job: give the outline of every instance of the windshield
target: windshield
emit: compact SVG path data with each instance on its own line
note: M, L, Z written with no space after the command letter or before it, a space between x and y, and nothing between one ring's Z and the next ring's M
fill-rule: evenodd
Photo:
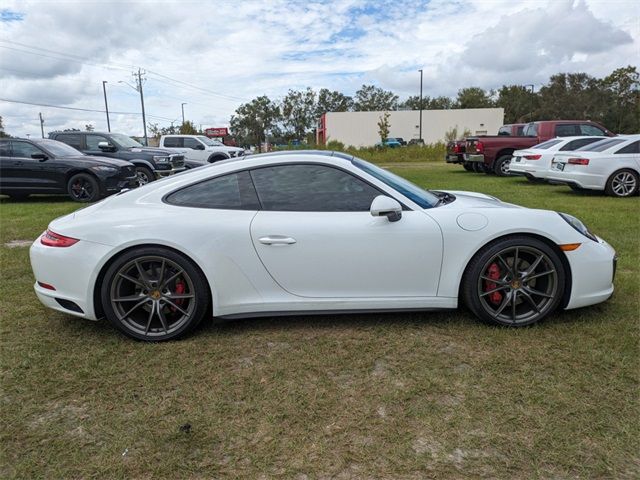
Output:
M125 148L143 148L143 145L134 140L126 135L116 133L111 135L112 140L116 142L120 147Z
M85 154L68 145L62 142L51 140L44 139L34 141L35 144L45 149L50 153L56 156L81 156Z
M575 150L576 151L602 152L608 149L625 141L624 139L605 139L586 145Z
M223 145L220 141L214 140L204 136L198 136L197 139L201 141L203 143L208 146L221 146Z
M358 158L353 158L352 164L384 183L411 200L423 208L432 208L438 203L439 198L433 194L419 187L405 179L397 175Z

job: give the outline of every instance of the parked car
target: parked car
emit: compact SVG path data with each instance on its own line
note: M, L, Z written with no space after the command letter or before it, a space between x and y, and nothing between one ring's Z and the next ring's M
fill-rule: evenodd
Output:
M447 163L460 164L468 171L484 172L484 165L478 162L465 161L466 139L455 140L447 142L445 160ZM515 136L522 135L525 124L517 123L519 124L507 124L500 127L498 131L498 136Z
M101 157L88 156L61 142L44 139L30 139L12 138L10 139L0 139L0 193L17 199L26 197L32 194L50 194L67 193L74 201L85 202L93 202L104 196L135 186L137 179L134 165L129 162Z
M425 144L424 140L422 139L417 138L413 138L408 141L408 145L417 145L424 146Z
M397 148L402 146L402 144L394 138L388 138L383 142L379 142L375 144L375 147L380 148L388 147L389 148Z
M619 197L630 197L638 194L640 182L640 135L624 135L590 144L572 152L558 152L553 158L548 180L566 184L575 190L595 190L604 191L607 195Z
M406 146L407 144L407 142L401 137L395 137L395 140L401 144L402 146Z
M234 318L308 312L334 312L454 309L462 300L477 317L492 324L511 326L531 325L559 309L571 309L603 302L614 293L615 249L589 231L580 220L562 213L520 207L480 193L424 190L391 172L344 153L320 151L291 151L265 154L209 165L118 195L50 223L46 232L33 243L30 252L37 296L47 307L88 319L106 318L125 334L141 340L154 341L173 339L192 331L206 315ZM70 263L75 266L73 275L67 274Z
M245 154L244 149L237 147L227 146L216 140L200 135L161 135L159 147L171 151L176 150L184 153L186 159L201 165L231 158L243 156Z
M611 132L604 127L592 121L572 120L555 120L551 121L544 121L532 122L526 125L523 132L523 136L508 136L504 135L488 136L476 136L467 138L465 148L465 161L478 162L486 173L494 173L500 176L509 175L509 164L514 151L528 148L555 137L576 136L614 136Z
M185 167L184 154L162 149L144 146L124 134L100 132L74 131L67 132L53 132L49 134L49 138L63 142L88 155L106 157L129 161L135 165L138 185L143 185L156 179L183 171Z
M572 151L603 139L603 136L579 136L577 137L558 137L547 141L524 150L516 150L509 165L509 173L516 175L524 175L531 182L544 181L547 177L554 155L559 152Z

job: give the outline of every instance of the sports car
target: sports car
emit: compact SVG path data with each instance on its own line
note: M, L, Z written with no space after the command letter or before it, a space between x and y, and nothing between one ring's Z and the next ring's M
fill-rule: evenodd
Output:
M425 190L384 169L344 153L321 151L295 151L257 155L238 160L220 162L173 176L116 195L51 222L46 231L33 243L30 252L37 296L44 305L66 313L93 320L105 317L129 337L147 341L171 340L192 331L205 316L233 318L308 313L455 309L461 301L481 320L497 325L522 326L536 323L559 309L571 309L603 302L612 295L616 253L608 243L591 233L581 221L564 213L520 207L481 193Z

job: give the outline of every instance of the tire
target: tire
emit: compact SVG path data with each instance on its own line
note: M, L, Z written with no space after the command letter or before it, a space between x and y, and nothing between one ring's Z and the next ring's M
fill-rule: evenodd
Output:
M463 278L461 293L462 299L468 308L481 320L490 324L514 327L530 325L541 321L557 309L564 295L566 278L563 264L558 254L544 242L535 238L526 236L515 236L493 242L478 252L469 263ZM516 270L512 270L515 262Z
M125 253L116 259L107 270L100 288L102 306L106 317L116 328L131 338L152 342L166 341L179 338L192 331L202 320L209 309L210 297L207 281L201 271L186 257L172 250L161 247L143 247Z
M495 160L493 167L493 172L497 175L503 177L510 175L509 170L509 165L511 161L512 155L503 155Z
M472 167L474 172L477 173L483 173L484 171L484 165L478 162L472 162Z
M612 174L607 181L605 189L606 194L610 196L621 197L629 197L638 194L639 184L639 178L638 173L630 169L621 169Z
M79 202L92 202L97 201L100 197L100 189L99 184L95 177L86 173L78 173L70 178L67 184L67 191L72 200Z
M218 161L229 159L230 157L224 155L216 154L212 154L207 160L208 163L214 163Z
M473 171L473 165L469 162L464 162L463 165L464 169L468 171Z
M137 177L136 184L138 187L154 181L155 179L154 173L148 167L142 166L136 166L135 169Z

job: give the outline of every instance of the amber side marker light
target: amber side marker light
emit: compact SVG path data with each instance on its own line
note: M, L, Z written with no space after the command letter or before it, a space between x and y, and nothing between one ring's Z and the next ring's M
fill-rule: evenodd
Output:
M559 245L560 249L563 251L573 251L580 247L581 245L581 243L573 243L571 244L567 244Z

